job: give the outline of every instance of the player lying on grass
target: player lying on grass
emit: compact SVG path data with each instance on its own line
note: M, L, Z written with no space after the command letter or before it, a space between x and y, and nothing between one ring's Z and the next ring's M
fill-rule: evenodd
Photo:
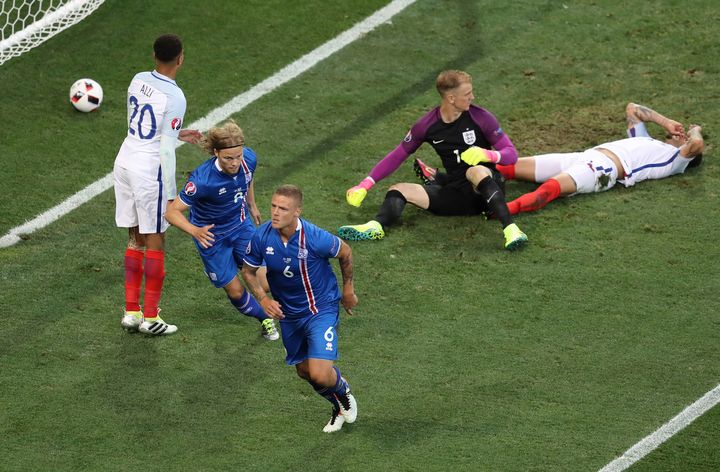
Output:
M581 152L546 154L520 158L515 165L498 165L497 168L505 178L542 183L535 191L523 195L507 204L511 214L538 210L560 196L571 196L576 194L602 192L612 188L616 182L628 187L647 179L659 179L682 173L688 168L701 164L704 143L700 126L691 125L686 133L682 124L666 117L645 106L629 103L626 108L628 138L605 143ZM419 176L429 181L444 177L435 170L416 160L415 166ZM645 122L652 122L664 128L667 133L665 141L653 139L648 133Z
M349 204L358 207L374 184L392 173L425 142L431 145L442 160L448 178L425 186L414 183L398 183L391 186L375 218L365 224L341 226L337 233L346 240L383 239L385 227L398 223L406 202L438 215L467 215L490 214L502 223L506 249L513 250L523 245L528 237L514 224L506 204L502 188L502 177L495 167L499 164L515 164L518 155L513 144L501 128L497 119L488 111L472 104L474 98L471 75L461 71L449 70L440 73L436 81L436 87L441 97L441 103L417 121L400 144L376 165L365 179L347 191L346 197Z
M204 267L205 273L215 287L224 289L230 302L240 313L257 319L260 323L262 335L268 340L277 340L279 336L273 321L248 291L243 286L238 275L247 246L256 229L254 223L260 224L261 217L255 202L253 175L257 165L257 157L251 149L244 146L243 132L235 122L231 120L221 126L210 129L204 144L206 152L213 156L195 169L190 176L183 190L168 208L165 216L170 223L192 236ZM183 214L189 209L189 219Z

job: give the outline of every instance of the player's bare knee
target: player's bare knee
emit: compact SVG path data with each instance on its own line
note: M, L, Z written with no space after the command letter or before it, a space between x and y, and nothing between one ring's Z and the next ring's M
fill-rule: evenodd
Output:
M321 385L330 385L334 383L333 380L334 371L332 367L326 368L328 367L324 366L316 366L308 371L309 378L315 383Z
M480 182L486 178L491 176L491 171L487 167L481 166L474 166L467 169L466 174L466 179L476 185Z
M131 249L138 250L145 250L146 243L144 235L140 234L138 226L133 228L129 228L128 233L128 243L127 247Z
M306 364L301 363L296 365L296 372L299 377L305 380L310 380L310 375Z
M223 288L225 289L228 296L233 299L238 299L242 297L245 291L244 287L239 281L239 279L235 279Z

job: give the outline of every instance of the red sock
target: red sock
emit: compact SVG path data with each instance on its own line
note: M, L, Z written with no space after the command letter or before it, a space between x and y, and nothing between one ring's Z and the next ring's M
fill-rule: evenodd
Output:
M515 178L515 164L507 165L502 165L498 164L497 163L496 168L506 180L511 180Z
M153 318L157 316L159 303L162 292L163 281L165 276L164 263L164 251L146 250L145 277L144 312L145 318Z
M139 298L143 275L143 268L144 252L135 249L127 248L125 254L124 260L125 274L125 311L140 311Z
M514 215L523 212L535 211L543 207L548 203L557 198L560 194L560 185L558 181L554 179L549 179L534 191L523 195L507 204L511 215Z

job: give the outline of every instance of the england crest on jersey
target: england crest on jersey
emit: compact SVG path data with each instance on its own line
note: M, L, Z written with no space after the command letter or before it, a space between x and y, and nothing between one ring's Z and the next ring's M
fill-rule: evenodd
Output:
M470 130L462 133L463 138L464 142L468 145L473 145L476 141L476 137L475 132L474 130Z

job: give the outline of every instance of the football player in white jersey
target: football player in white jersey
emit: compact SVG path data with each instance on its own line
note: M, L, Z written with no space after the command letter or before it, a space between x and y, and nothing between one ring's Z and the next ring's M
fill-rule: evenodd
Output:
M538 210L560 196L569 196L581 193L590 193L606 191L614 186L616 182L628 187L646 179L659 179L684 172L688 168L697 166L701 163L704 144L700 126L691 125L687 132L682 124L666 117L645 106L629 103L626 107L627 129L628 138L605 143L581 152L547 154L520 158L515 165L496 166L506 179L514 179L542 183L534 192L527 193L507 204L511 214ZM662 127L667 133L665 141L654 139L648 134L645 122L652 122Z
M138 73L133 79L128 89L128 131L116 158L113 171L116 202L116 225L128 229L129 239L124 258L125 276L125 313L120 323L124 329L154 335L173 334L178 327L165 323L158 315L164 277L164 234L169 225L164 218L168 200L173 200L177 194L175 178L175 147L177 139L196 144L202 136L198 130L181 130L186 108L186 100L182 91L175 82L176 75L184 60L182 40L172 33L157 37L154 43L155 71ZM140 308L139 301L143 277L145 278L144 309Z

